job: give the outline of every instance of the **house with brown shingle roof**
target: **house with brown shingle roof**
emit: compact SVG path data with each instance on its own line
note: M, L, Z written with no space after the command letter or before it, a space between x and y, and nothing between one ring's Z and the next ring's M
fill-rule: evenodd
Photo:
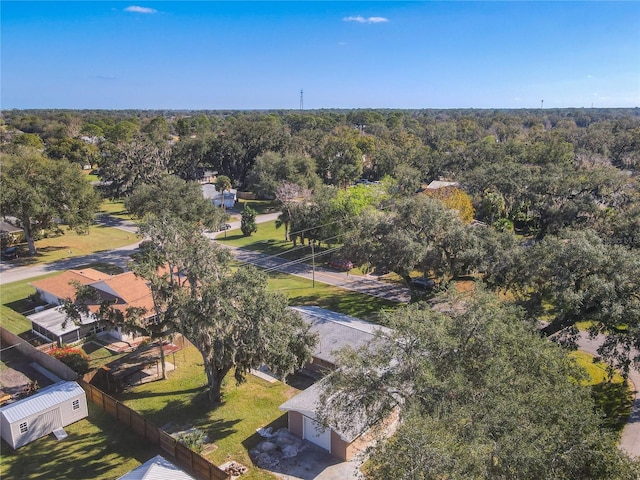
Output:
M59 305L65 299L75 300L75 290L74 283L78 283L82 285L89 285L98 281L110 278L112 276L94 269L89 268L80 270L69 270L56 276L32 282L31 284L42 299L49 304L54 304Z
M67 320L66 316L59 306L66 299L75 300L75 283L91 287L99 294L100 302L106 300L113 302L113 307L124 312L130 307L144 308L147 312L145 317L150 318L155 315L154 310L153 296L149 287L144 279L135 276L134 272L127 272L112 276L93 269L69 270L59 275L31 283L39 295L51 307L43 309L27 317L31 320L33 332L46 339L60 344L78 341L93 333L100 333L103 329L92 315L82 317L79 325ZM119 340L130 340L128 335L117 328L106 332ZM88 305L89 311L93 313L97 312L99 308L99 301L94 305Z

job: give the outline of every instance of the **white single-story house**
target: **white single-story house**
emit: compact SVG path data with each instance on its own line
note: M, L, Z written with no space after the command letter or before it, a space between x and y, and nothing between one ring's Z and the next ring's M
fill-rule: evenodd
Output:
M132 470L123 476L120 477L116 480L195 480L195 478L188 474L161 455L157 455L138 467Z
M377 330L388 332L388 328L376 325L350 316L313 306L303 306L301 307L289 307L300 313L304 321L311 325L310 330L318 334L318 343L312 355L313 361L307 368L319 372L337 367L336 362L335 351L348 346L358 349L367 345L373 340ZM324 426L318 423L315 412L318 407L317 403L323 388L323 379L279 406L280 410L288 412L288 428L290 432L325 449L335 457L344 460L350 460L362 447L359 441L367 433L363 423L349 431L344 431L332 426Z
M211 200L215 206L220 207L224 204L224 208L233 208L237 201L237 190L232 188L223 192L218 192L214 184L205 184L201 186L204 198Z
M29 397L0 408L0 422L1 436L9 445L15 449L82 419L88 416L88 410L85 392L76 381L59 382L43 389Z
M59 306L64 299L75 299L75 291L74 282L93 288L98 294L101 301L106 300L113 302L112 307L126 313L127 308L132 307L144 308L147 312L146 317L151 319L155 314L152 293L145 280L136 276L132 271L112 276L93 269L69 270L59 275L30 283L42 299L50 306ZM93 333L98 333L102 331L92 316L82 317L80 326L68 321L63 329L66 317L60 308L48 308L28 316L32 323L32 331L39 336L59 344L77 341ZM122 341L127 341L133 339L119 328L109 330L109 334ZM88 305L89 311L94 313L98 311L99 305Z

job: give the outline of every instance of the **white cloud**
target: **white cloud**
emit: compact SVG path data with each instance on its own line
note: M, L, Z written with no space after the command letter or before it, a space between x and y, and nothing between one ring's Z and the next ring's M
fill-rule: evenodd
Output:
M383 17L370 17L366 18L361 16L348 16L350 17L345 17L344 16L343 21L347 22L368 23L384 23L389 21L387 18Z
M157 13L157 10L150 8L133 5L125 8L124 11L129 12L147 14L152 14Z

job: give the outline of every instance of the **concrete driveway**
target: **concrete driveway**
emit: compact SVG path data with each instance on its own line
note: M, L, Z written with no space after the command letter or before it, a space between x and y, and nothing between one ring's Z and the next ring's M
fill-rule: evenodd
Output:
M284 480L349 480L361 478L359 470L360 461L356 460L344 462L333 457L325 450L306 440L301 439L283 428L277 431L270 437L259 443L250 453L255 464L261 468ZM285 452L293 451L292 456L286 457Z

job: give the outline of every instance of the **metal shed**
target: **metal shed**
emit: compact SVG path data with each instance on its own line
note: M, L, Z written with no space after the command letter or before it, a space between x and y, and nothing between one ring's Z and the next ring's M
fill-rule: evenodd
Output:
M85 392L76 381L59 382L43 389L36 394L4 407L0 408L0 428L2 438L15 449L53 432L88 416L88 410Z

